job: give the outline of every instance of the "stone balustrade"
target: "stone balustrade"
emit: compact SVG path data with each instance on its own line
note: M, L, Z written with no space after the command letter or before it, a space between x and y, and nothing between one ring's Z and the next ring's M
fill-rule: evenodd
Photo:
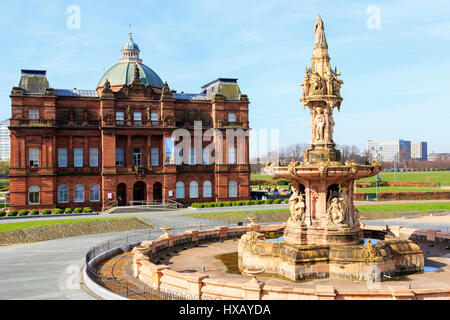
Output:
M196 273L188 274L170 270L170 266L157 264L150 262L152 258L165 253L169 250L183 249L190 245L236 238L249 231L269 232L282 229L285 225L266 225L251 224L241 227L219 227L207 230L191 230L181 234L164 236L155 240L142 242L140 246L136 247L132 250L132 257L133 273L135 277L154 289L161 290L169 290L190 295L199 299L248 300L316 300L393 299L397 300L426 299L450 299L450 287L439 289L411 289L406 287L393 285L385 289L372 290L336 289L331 285L318 285L314 288L306 287L287 287L267 285L262 280L258 283L246 282L228 281L221 279L210 279L208 275L203 273ZM412 239L417 238L430 241L448 241L450 234L432 230L420 230L391 226L390 230L399 237ZM366 231L385 231L385 227L361 225Z

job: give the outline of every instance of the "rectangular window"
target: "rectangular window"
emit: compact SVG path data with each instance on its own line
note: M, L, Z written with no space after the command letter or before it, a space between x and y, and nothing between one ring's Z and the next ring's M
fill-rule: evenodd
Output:
M124 125L124 112L116 112L116 125L120 126L123 125Z
M125 165L124 158L124 149L122 148L116 148L116 166L123 166Z
M195 165L195 149L194 147L190 147L190 157L189 161L190 160L189 164L191 165Z
M165 138L165 161L164 159L165 164L170 165L171 165L175 163L174 156L174 145L175 143L173 138Z
M159 121L159 116L158 112L151 112L151 121L157 121L155 122Z
M234 113L228 113L228 121L231 122L236 122L236 114Z
M89 151L89 163L90 167L98 167L98 148L90 148Z
M151 165L154 166L159 166L159 149L157 148L151 148Z
M141 112L134 112L134 125L142 125L142 116Z
M74 167L83 167L83 148L74 148Z
M137 166L141 166L142 162L141 164L141 149L139 148L134 148L133 151L133 155L134 165Z
M39 165L39 148L29 148L29 166L32 167L38 167Z
M236 148L232 146L228 148L228 164L236 164Z
M175 164L178 165L182 165L183 163L183 148L181 147L176 147L175 150Z
M58 167L62 168L67 167L67 148L58 148Z
M39 124L39 113L38 109L29 109L29 114L30 124Z

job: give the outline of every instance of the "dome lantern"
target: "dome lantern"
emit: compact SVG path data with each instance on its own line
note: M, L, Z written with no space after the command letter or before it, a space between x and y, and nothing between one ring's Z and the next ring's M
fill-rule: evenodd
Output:
M121 51L122 55L122 59L119 59L119 63L129 62L142 63L142 61L139 57L140 51L139 46L133 41L131 29L131 24L130 26L130 31L128 40L123 46Z

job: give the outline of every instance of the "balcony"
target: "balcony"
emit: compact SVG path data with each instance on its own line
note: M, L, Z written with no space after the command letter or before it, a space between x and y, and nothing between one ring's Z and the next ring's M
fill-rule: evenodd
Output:
M249 122L247 121L243 122L233 121L228 121L220 120L216 122L217 127L222 128L239 128L243 127L244 128L248 128L249 124Z
M100 174L100 167L59 167L54 169L55 173L59 174L60 175L76 175L81 174L79 175L92 174Z
M148 121L140 120L132 121L116 120L116 127L124 127L128 128L132 127L133 128L158 128L163 127L163 122L161 121Z
M10 122L10 126L13 127L51 127L55 126L55 121L56 120L47 118L35 119L15 118L11 118Z
M100 125L100 121L98 120L75 120L73 121L69 120L57 120L57 125L64 128L68 127L83 128L92 128L99 127Z

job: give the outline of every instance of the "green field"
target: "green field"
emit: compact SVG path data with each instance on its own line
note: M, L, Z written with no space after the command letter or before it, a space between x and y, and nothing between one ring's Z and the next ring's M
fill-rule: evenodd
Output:
M356 206L360 212L360 218L369 220L384 219L401 218L406 215L421 216L429 215L429 211L450 211L450 202L446 203L428 203L406 204L367 205L365 206ZM244 211L201 213L184 214L187 216L195 217L210 220L219 220L231 222L244 222L248 221L248 217L255 216L258 222L275 222L286 221L290 215L289 209L275 209L273 210L262 210Z
M378 191L379 193L384 192L439 192L450 191L450 190L443 189L436 187L412 187L392 186L386 186L382 187L378 187ZM357 187L356 192L367 193L376 193L376 187L371 187L369 188L358 188Z
M450 171L422 171L418 172L396 172L396 181L403 181L426 182L434 182L439 184L442 186L450 186ZM383 172L379 174L382 181L394 181L394 173L390 172ZM361 179L361 181L375 181L375 177L365 179Z
M126 217L122 218L105 218L101 219L97 218L89 219L78 219L56 220L30 221L24 222L8 223L0 224L0 232L15 230L31 228L32 227L50 225L62 224L77 223L84 222L107 221L117 220L130 219L138 219L133 217Z

